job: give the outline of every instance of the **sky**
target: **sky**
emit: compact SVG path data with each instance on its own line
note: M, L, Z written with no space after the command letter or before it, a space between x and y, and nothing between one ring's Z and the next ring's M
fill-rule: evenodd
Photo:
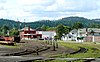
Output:
M75 16L84 17L90 19L100 18L100 0L0 0L0 18L13 20L18 21L25 22L23 21L28 22L32 22L42 20L55 20L60 19L66 17Z

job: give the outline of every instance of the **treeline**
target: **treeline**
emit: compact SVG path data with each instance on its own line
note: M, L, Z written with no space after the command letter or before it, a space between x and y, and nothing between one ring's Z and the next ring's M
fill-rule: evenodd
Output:
M12 20L4 19L0 19L0 26L2 27L4 25L8 26L10 29L13 28L21 29L22 28L26 25L26 26L30 26L32 28L36 29L37 27L37 29L42 27L44 25L51 28L51 27L55 27L59 25L60 24L62 24L66 26L72 27L74 23L78 22L82 23L83 27L86 28L100 28L100 21L91 20L86 18L80 17L66 17L68 18L64 18L57 20L51 20L53 21L48 20L44 20L33 22L26 23L22 22L20 22Z
M3 36L18 36L19 34L19 29L21 29L25 26L31 26L29 27L34 28L38 30L47 31L49 30L56 31L57 35L54 37L57 39L61 39L62 36L68 34L72 29L87 28L100 28L100 21L96 21L87 19L82 17L70 17L66 18L63 18L59 20L53 21L45 20L33 22L27 23L18 22L17 20L17 22L12 20L2 19L0 19L0 35Z
M4 24L1 28L0 26L0 36L18 36L19 34L19 33L18 29L14 28L10 29L11 28L5 25Z

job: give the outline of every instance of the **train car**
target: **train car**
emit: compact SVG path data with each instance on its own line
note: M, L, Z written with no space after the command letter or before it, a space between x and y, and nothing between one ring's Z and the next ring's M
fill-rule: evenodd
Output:
M4 37L5 41L11 41L19 43L20 41L20 37L16 36L11 36L13 37L9 36L6 36Z
M14 45L14 42L8 41L0 41L0 44L12 45Z
M13 36L12 37L10 36L0 36L0 44L5 44L10 45L14 45L15 42L19 42L18 43L20 42L20 37L15 36L17 37Z

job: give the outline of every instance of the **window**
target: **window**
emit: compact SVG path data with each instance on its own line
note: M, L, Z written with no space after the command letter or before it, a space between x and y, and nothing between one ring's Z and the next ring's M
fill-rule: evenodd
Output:
M71 38L71 36L68 37Z

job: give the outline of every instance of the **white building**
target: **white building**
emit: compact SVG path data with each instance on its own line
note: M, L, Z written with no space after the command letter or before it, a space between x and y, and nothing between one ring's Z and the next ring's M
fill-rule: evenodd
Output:
M84 32L84 31L86 31L86 29L83 29L81 30L79 29L78 31L77 29L73 29L72 31L69 32L69 34L65 35L62 37L62 40L64 40L64 41L76 41L76 42L83 42L84 39L83 38L84 36L86 36L86 32ZM83 32L82 32L83 31ZM84 33L83 32L84 32Z
M76 40L78 33L79 32L75 29L71 31L70 30L69 34L62 36L62 40L67 41L72 40Z
M97 39L97 36L99 38L100 37L100 29L97 28L83 28L83 29L78 29L78 30L74 29L72 31L69 32L69 34L65 35L62 37L62 40L64 40L64 41L69 41L70 39L71 41L73 40L77 42L84 42L84 41L89 41L90 37L92 37L93 38L92 41L94 42L95 41L99 40ZM86 39L87 38L87 39ZM96 38L96 39L95 38ZM95 39L95 40L94 39Z
M56 33L55 31L37 31L38 34L42 34L42 39L50 39L55 38L53 37L57 34Z

